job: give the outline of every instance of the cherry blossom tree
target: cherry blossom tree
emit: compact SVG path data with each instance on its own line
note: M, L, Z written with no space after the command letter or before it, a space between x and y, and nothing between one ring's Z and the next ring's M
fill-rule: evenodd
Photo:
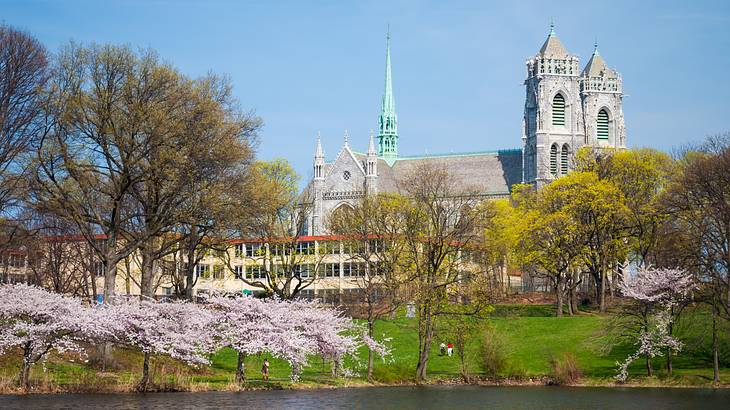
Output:
M143 374L138 387L142 391L147 390L150 377L149 366L152 355L165 355L193 366L210 364L209 356L223 346L229 346L238 352L237 382L243 381L243 362L246 355L266 352L289 362L292 367L292 378L296 380L309 355L319 355L333 361L333 374L336 374L346 356L354 357L358 349L364 345L383 357L389 353L386 347L367 336L367 330L337 310L313 302L272 299L262 300L246 296L234 298L213 297L205 304L199 305L186 302L170 303L117 299L110 299L108 303L91 307L82 305L80 299L62 296L28 284L0 285L0 353L19 347L23 352L23 362L19 381L25 388L29 388L29 373L32 365L42 359L51 350L84 352L84 345L109 342L140 349L144 355Z
M268 353L289 362L293 369L292 376L297 377L296 369L306 364L307 355L314 352L314 344L311 339L305 335L296 321L296 316L292 315L291 304L284 301L275 299L263 300L248 296L244 296L232 298L217 296L208 300L208 306L218 313L218 320L215 326L223 345L229 346L238 353L236 376L236 383L245 381L244 363L246 356L263 353Z
M193 366L210 364L209 355L213 353L220 347L213 323L217 320L213 311L188 302L162 303L147 301L139 302L122 302L105 305L105 313L115 321L114 328L116 332L114 342L140 349L144 355L142 378L138 386L140 391L146 391L149 381L149 363L152 355L165 355Z
M240 384L244 379L244 361L247 355L267 353L286 361L292 366L292 379L296 380L302 367L306 365L308 355L318 355L333 361L333 370L334 374L345 356L353 356L360 347L365 345L383 357L389 353L386 347L367 336L366 329L343 315L339 311L313 301L269 299L258 299L248 296L229 298L219 296L208 299L208 306L218 313L218 321L215 326L222 343L234 349L238 354L236 381Z
M388 347L370 337L365 327L357 324L352 319L345 316L338 310L324 306L315 301L300 300L290 302L291 314L299 325L303 333L312 340L315 346L315 353L333 362L332 371L333 375L337 375L337 371L341 366L345 357L354 357L357 350L363 345L376 354L384 358L390 354ZM348 368L343 370L349 373Z
M638 328L638 332L632 332L632 337L637 348L636 352L631 355L623 362L617 363L618 369L616 380L623 383L628 377L628 366L642 355L646 357L647 376L652 376L653 371L651 361L652 357L663 356L665 350L668 355L679 352L683 344L671 334L673 319L672 310L681 302L686 299L695 287L692 277L686 271L678 269L660 269L648 268L639 270L635 275L625 277L619 288L623 295L633 302L623 310L623 315Z
M45 357L47 353L53 350L59 352L72 351L85 354L85 343L104 340L112 336L113 321L99 309L83 306L80 299L55 294L34 286L24 284L0 285L0 349L0 353L18 347L24 352L19 379L20 384L26 389L30 388L29 374L32 366Z

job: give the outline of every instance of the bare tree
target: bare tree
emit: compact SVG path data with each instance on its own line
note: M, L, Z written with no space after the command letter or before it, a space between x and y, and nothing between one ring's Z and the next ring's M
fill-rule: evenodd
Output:
M38 151L34 190L37 206L44 212L52 213L75 223L80 233L104 266L104 296L107 300L115 295L118 263L134 251L147 238L136 231L134 236L129 234L135 220L141 218L132 202L131 194L134 187L143 182L146 176L144 163L149 157L150 126L155 123L155 111L165 98L165 91L170 79L158 70L160 66L154 53L148 51L138 55L126 47L104 46L81 47L72 43L61 51L55 65L45 104L46 128Z
M395 311L403 302L399 292L401 275L399 263L405 252L405 243L400 240L400 233L404 230L401 221L398 217L399 197L389 195L365 196L353 208L343 207L328 218L329 231L336 236L342 238L349 265L347 281L358 293L355 299L344 301L363 306L369 336L375 339L375 321ZM373 375L374 353L370 348L368 354L368 379L371 380Z
M94 280L93 269L87 262L88 256L84 254L89 252L85 242L80 239L78 232L73 223L49 214L35 216L34 233L32 240L27 242L28 270L33 282L57 293L72 295L90 300L94 297L91 292L90 282Z
M155 265L164 257L176 251L178 243L205 237L207 232L215 232L219 239L226 235L227 218L241 215L238 210L249 206L250 198L244 194L253 156L252 143L261 122L259 118L239 111L231 94L231 86L227 80L210 75L195 81L185 79L175 73L167 73L174 77L164 97L158 106L157 120L147 134L147 157L143 162L143 179L132 187L132 195L137 208L134 233L146 238L140 243L141 297L154 297ZM181 225L196 226L196 229L181 229ZM194 263L187 263L186 271L193 269ZM211 244L211 240L194 246L199 251L200 244ZM196 255L187 260L196 262ZM191 290L186 288L186 297Z
M404 226L400 239L406 242L407 250L401 261L409 268L405 280L415 287L413 296L417 307L419 350L416 378L418 382L425 380L436 319L439 315L454 314L472 314L480 311L482 299L477 293L482 286L470 286L466 263L462 258L462 252L469 249L477 242L483 228L483 215L478 206L478 196L455 180L444 168L430 165L419 165L400 182L401 190L405 196L401 216ZM471 309L455 308L449 303L469 300L473 304Z
M302 291L314 283L323 255L317 251L314 241L305 240L307 217L311 208L311 201L306 194L298 195L298 177L286 160L277 159L270 162L257 162L250 177L251 181L249 193L252 200L250 208L240 208L238 216L231 218L230 230L253 241L260 246L248 256L255 261L262 271L262 275L258 277L239 277L243 282L266 293L284 299L295 299ZM235 268L228 253L223 253L228 269L233 272Z
M19 247L28 233L23 218L23 202L27 196L26 174L30 167L25 165L26 155L36 144L39 132L42 127L41 114L41 91L48 79L48 64L45 46L29 34L15 29L5 24L0 24L0 251L7 253Z

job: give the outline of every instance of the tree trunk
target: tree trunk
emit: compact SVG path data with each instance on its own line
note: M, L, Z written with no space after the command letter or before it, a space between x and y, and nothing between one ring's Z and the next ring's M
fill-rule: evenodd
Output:
M647 375L648 377L652 377L653 375L653 370L651 356L648 354L646 354L646 365Z
M557 300L557 307L558 311L556 312L558 317L563 317L563 293L560 289L560 287L557 287L555 291L555 296Z
M605 313L606 309L606 276L604 271L603 271L599 274L601 275L600 294L600 301L599 308L600 312Z
M672 376L673 372L673 357L671 349L668 349L667 356L667 371L669 376Z
M141 300L150 299L154 299L154 291L153 287L154 275L154 266L153 245L150 243L146 243L140 247L141 259L141 278L140 282L141 288L140 296Z
M187 258L185 266L185 273L186 277L185 286L185 298L189 301L193 301L193 288L195 281L194 273L195 265L195 261L196 257L195 252L197 246L198 234L197 226L192 226L188 241L187 252Z
M569 303L571 304L571 309L574 315L579 313L577 285L575 285L571 290L571 294Z
M713 362L713 381L716 385L720 380L719 373L719 363L718 348L717 325L717 316L718 312L717 305L716 296L713 296L712 317L712 340Z
M117 263L115 251L115 242L112 242L107 245L109 249L107 249L103 262L104 268L104 290L103 288L104 303L110 303L115 294L115 286L117 271Z
M236 383L239 384L243 383L245 380L245 365L244 361L246 356L244 352L238 352L238 356L236 372Z
M673 358L672 349L668 347L667 352L667 372L670 377L673 373ZM673 331L673 321L672 319L669 323L668 328L668 335L672 337ZM673 318L673 308L670 308L670 318Z
M422 311L423 318L418 320L423 320L423 327L419 326L419 344L420 346L419 359L416 371L416 382L420 384L421 382L425 381L427 374L427 366L430 352L430 348L433 336L433 332L431 320L430 307L425 307Z
M32 352L31 347L31 343L27 342L24 347L23 361L22 363L19 383L27 392L30 388L30 378L31 358Z
M149 366L150 354L147 352L144 353L143 370L142 378L140 381L138 388L139 391L143 392L147 391L147 388L149 380Z
M568 308L568 312L569 316L574 316L573 304L574 286L574 279L572 275L570 275L566 284L566 295Z
M125 291L128 298L131 294L131 262L130 264L129 258L125 258Z
M563 293L562 284L560 279L556 279L557 281L555 288L556 300L556 306L557 310L556 314L558 318L563 316Z

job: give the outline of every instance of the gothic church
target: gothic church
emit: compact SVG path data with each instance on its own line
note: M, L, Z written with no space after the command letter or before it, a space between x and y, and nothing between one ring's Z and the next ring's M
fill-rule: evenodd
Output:
M415 156L403 156L398 153L398 123L392 86L390 40L388 35L386 50L385 88L379 117L377 141L371 133L367 153L352 150L346 131L343 145L334 161L326 162L319 135L317 139L314 160L314 175L304 192L313 203L307 223L308 235L322 235L326 233L326 215L342 206L350 206L365 195L380 192L392 192L397 190L397 181L419 164L427 163L445 167L451 175L471 188L476 188L484 198L497 198L509 196L512 185L520 183L531 183L541 186L562 175L567 174L571 167L572 152L581 147L587 145L599 148L625 148L626 142L622 105L622 81L619 73L608 67L595 46L592 56L581 72L578 57L568 53L551 26L549 35L538 53L527 61L526 93L522 134L522 149Z

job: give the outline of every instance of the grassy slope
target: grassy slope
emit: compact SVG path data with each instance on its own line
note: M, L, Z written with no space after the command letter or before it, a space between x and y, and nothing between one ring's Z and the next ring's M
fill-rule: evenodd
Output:
M616 372L616 362L621 361L631 353L631 346L617 346L606 353L603 332L609 321L608 317L588 313L574 317L554 318L552 306L499 306L490 320L496 332L502 338L507 364L500 376L527 378L549 375L551 358L560 357L565 353L573 354L588 383L610 383ZM707 317L702 312L689 314L678 326L678 332L685 341L685 352L675 359L675 378L666 379L666 361L663 357L654 359L654 367L658 378L669 384L706 384L712 377L709 346L710 341L706 326ZM376 360L374 375L377 381L391 383L411 381L415 370L418 348L416 320L399 317L395 319L380 321L376 327L376 337L388 336L394 355L388 361ZM437 335L433 345L428 371L431 378L455 378L461 373L458 357L439 356L438 345L441 341L448 342ZM482 374L480 351L482 340L481 332L475 332L467 347L468 371L473 374ZM318 362L304 371L302 381L337 384L329 376L329 367ZM235 355L229 351L223 351L216 356L214 367L227 371L233 371L235 364ZM280 380L286 380L289 373L285 364L273 360L273 376ZM644 362L640 359L630 367L630 374L634 380L641 380L645 372ZM251 358L247 374L253 379L259 379L260 359ZM730 384L730 369L722 369L722 381ZM363 366L367 355L363 351L361 355ZM649 384L658 382L649 380Z
M554 317L551 306L499 306L492 315L491 324L502 341L507 365L500 375L506 377L530 378L550 374L550 359L568 352L573 354L588 384L607 383L615 373L616 363L630 354L630 346L620 346L607 353L602 351L601 331L608 323L608 317L591 314L559 318ZM117 370L102 372L68 357L53 356L46 365L47 373L40 364L34 368L34 378L44 381L45 389L49 386L78 386L69 388L109 390L130 390L139 376L142 357L137 352L118 350L116 354ZM633 380L648 384L707 384L712 375L709 360L707 318L702 312L688 315L678 327L687 347L682 355L675 360L675 377L667 380L663 368L666 362L663 358L656 358L654 366L660 379L644 380L641 376L645 373L643 360L636 363L629 369ZM156 359L153 364L158 383L166 383L168 389L231 389L236 363L236 353L229 349L225 349L214 356L210 367L196 370L188 368L168 359ZM387 361L375 360L375 377L377 381L387 383L410 382L414 373L418 348L416 323L414 319L399 318L381 321L376 325L376 336L389 336L394 356ZM247 359L246 373L251 386L289 385L289 367L281 361L271 360L272 383L261 383L260 370L263 357L254 356ZM457 378L460 373L459 358L438 355L438 343L449 341L436 336L428 369L431 378ZM349 382L331 376L329 365L314 357L302 374L300 385L341 385ZM480 350L482 338L481 331L476 331L467 347L468 369L473 375L482 373ZM17 355L0 356L0 391L5 390L16 373L19 362ZM730 369L722 369L722 381L730 384ZM366 355L363 349L360 361L364 366ZM354 382L363 382L356 377Z

